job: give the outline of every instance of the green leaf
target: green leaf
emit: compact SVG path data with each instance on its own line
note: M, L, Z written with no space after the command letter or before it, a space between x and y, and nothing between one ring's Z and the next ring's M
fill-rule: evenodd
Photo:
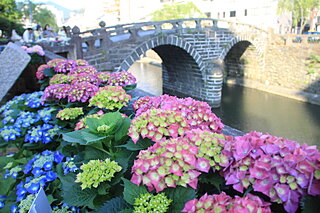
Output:
M100 118L100 119L103 123L104 124L110 125L112 124L116 124L120 119L121 121L122 117L121 113L117 112L113 112L111 113L107 113Z
M135 89L137 86L137 84L133 84L131 85L127 85L122 88L126 91Z
M96 213L118 213L125 209L130 208L130 205L121 197L116 197L106 202ZM133 210L129 211L132 212L132 211Z
M2 174L0 177L1 180L0 185L0 195L8 195L10 191L12 191L15 184L17 180L11 177L6 178L8 179L3 179Z
M70 175L64 176L66 177L61 178L63 194L62 195L64 199L63 202L68 204L72 206L81 207L88 207L92 209L96 208L93 203L93 201L97 194L97 190L95 189L86 189L82 190L79 183L74 183L75 178Z
M175 188L168 188L164 190L164 192L169 199L173 200L171 204L170 205L168 212L175 213L180 213L182 209L183 209L186 202L195 198L196 197L196 193L194 189L190 188L186 188L179 186Z
M132 140L128 140L127 144L125 144L117 147L123 147L131 151L134 151L146 149L154 143L149 139L145 138L146 139L139 139L135 145Z
M302 204L302 213L310 213L319 212L320 206L320 196L305 196L301 202Z
M221 188L220 190L222 184L225 183L225 179L217 173L218 172L212 173L211 170L209 174L202 174L199 178L199 182L204 183L206 183L211 184L215 186L215 188L217 188L219 192L221 192Z
M99 196L100 195L105 195L109 192L107 190L111 187L110 184L109 184L105 182L104 182L100 184L99 185L97 189L98 191Z
M1 169L7 165L8 163L13 161L14 159L12 157L8 157L2 156L4 157L0 157L0 167Z
M87 161L91 160L95 160L100 159L98 160L103 160L107 158L110 158L110 156L106 153L100 150L90 146L86 146L85 150L84 151L84 160Z
M138 186L130 181L124 178L122 178L122 179L124 183L124 191L123 195L126 202L127 201L129 204L134 205L135 199L137 198L142 194L148 193L148 192L145 186Z
M61 136L63 136L63 140L71 143L78 143L84 145L86 144L86 141L81 137L83 137L81 133L86 130L84 129L80 130L67 133L65 133Z
M108 137L106 136L91 133L87 130L88 131L83 131L81 132L82 138L86 141L86 145L89 144L91 144L95 142L99 142L99 141L104 139Z
M48 69L44 69L43 72L46 76L51 77L55 75L56 74L53 68L46 68Z
M120 213L132 213L133 211L133 209L125 209L119 212Z
M97 132L97 128L102 125L103 125L103 123L100 119L94 118L87 118L85 124L86 122L86 126L87 124L89 128L92 132Z
M130 127L131 123L131 119L129 118L124 118L122 121L121 125L120 126L116 131L115 135L115 139L116 141L120 141L122 138L127 137L128 137L128 130Z

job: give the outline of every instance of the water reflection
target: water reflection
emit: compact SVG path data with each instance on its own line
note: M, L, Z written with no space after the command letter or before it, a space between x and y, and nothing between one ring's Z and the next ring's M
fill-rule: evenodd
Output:
M320 106L313 105L301 102L253 89L232 85L225 85L223 91L222 106L218 109L213 110L222 120L225 124L242 131L247 132L254 130L263 132L267 132L273 135L311 144L315 144L320 145ZM138 88L155 95L162 95L162 74L161 67L152 65L147 63L136 63L128 70L133 73L138 80Z

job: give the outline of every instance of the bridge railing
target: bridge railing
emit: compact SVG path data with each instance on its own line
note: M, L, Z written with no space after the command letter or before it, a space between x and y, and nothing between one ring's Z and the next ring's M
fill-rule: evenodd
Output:
M133 23L117 25L105 27L105 23L100 23L101 28L80 32L80 30L77 26L72 29L72 39L71 43L75 44L77 50L82 50L77 53L77 57L82 57L86 52L90 52L100 48L109 47L114 43L126 40L141 38L148 35L155 35L171 33L177 33L177 34L193 32L197 30L208 28L215 29L220 28L224 28L230 31L248 32L265 33L267 32L252 25L225 20L204 18L196 18L194 19L182 19L161 21L149 22Z

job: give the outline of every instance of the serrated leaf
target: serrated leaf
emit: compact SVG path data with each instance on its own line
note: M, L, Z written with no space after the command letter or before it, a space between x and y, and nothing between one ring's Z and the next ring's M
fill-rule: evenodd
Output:
M148 192L145 186L138 186L130 181L124 178L122 178L122 179L124 183L124 189L123 196L125 200L125 201L132 205L134 205L135 199L137 198L142 194L148 193Z
M110 184L109 184L105 182L104 182L100 184L99 185L97 189L99 195L106 195L108 193L107 189L109 189L111 187Z
M13 161L14 159L10 157L8 157L2 156L4 157L0 157L0 167L1 169L7 165L8 163Z
M62 178L61 177L62 188L63 192L62 195L64 199L63 202L68 204L72 206L81 207L88 207L92 209L96 208L93 203L93 201L97 195L97 190L92 188L93 189L86 189L82 190L80 186L80 184L74 183L74 178L69 175Z
M87 118L85 124L86 122L86 126L87 124L89 128L92 132L96 132L97 134L97 128L104 123L99 119L97 118Z
M125 209L130 208L130 205L121 197L116 197L106 202L96 213L118 213ZM131 211L132 213L132 210Z
M172 200L172 203L170 204L168 212L175 213L180 213L182 209L183 209L186 202L195 198L196 197L196 193L194 189L190 188L186 188L179 186L175 188L168 188L164 190L164 192L168 198Z
M91 160L95 160L100 159L98 160L103 160L107 158L110 158L110 156L106 153L93 147L87 146L86 147L84 153L84 160L87 161Z
M128 140L127 144L125 144L117 147L123 147L131 151L136 151L146 149L152 145L153 143L150 139L144 138L146 139L139 139L135 145L132 140Z

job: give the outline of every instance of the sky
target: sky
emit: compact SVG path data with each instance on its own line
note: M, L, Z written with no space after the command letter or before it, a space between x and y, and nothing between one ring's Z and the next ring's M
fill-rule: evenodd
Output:
M92 1L84 0L31 0L31 2L35 3L39 3L43 2L44 3L50 1L60 5L66 8L74 10L75 9L77 9L84 8L86 3L87 5L90 1L92 4ZM25 2L28 0L15 0L18 2Z

